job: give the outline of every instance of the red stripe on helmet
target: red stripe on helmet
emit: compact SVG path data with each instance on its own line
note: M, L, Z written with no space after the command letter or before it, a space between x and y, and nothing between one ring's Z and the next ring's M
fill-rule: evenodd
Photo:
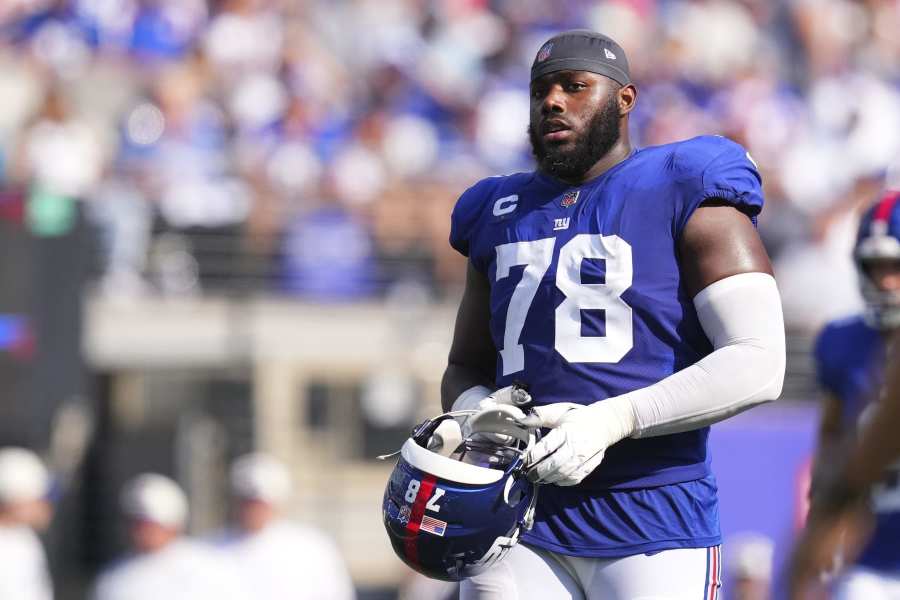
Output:
M900 192L894 191L885 194L879 202L875 210L873 217L873 222L879 221L886 222L890 221L890 216L893 209L900 198Z
M417 537L428 500L431 496L436 484L436 477L432 475L425 475L422 480L420 487L413 504L409 521L406 526L407 536L404 544L406 557L409 562L413 565L419 565Z

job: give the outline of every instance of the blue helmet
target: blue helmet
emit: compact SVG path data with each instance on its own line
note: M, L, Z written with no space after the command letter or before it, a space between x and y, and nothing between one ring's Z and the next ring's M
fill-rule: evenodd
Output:
M888 329L900 326L900 292L882 290L871 277L868 268L872 263L882 261L895 261L900 263L900 191L889 191L884 194L881 199L868 209L862 217L854 251L854 260L858 268L860 288L866 304L865 318L869 324L880 329Z
M383 521L395 553L411 568L431 578L456 581L476 575L502 559L518 541L521 533L531 527L538 489L525 476L525 456L536 438L535 430L524 427L503 410L484 411L471 419L481 419L482 425L472 428L479 432L490 431L504 434L485 436L477 433L464 440L454 413L442 415L419 425L401 448L400 456L387 484L383 499ZM495 421L486 426L483 421Z

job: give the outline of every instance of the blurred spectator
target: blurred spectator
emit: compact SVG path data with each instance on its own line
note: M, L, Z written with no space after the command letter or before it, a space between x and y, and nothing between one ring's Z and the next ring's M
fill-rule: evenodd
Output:
M135 159L148 178L148 188L158 201L162 217L170 227L182 229L193 227L211 228L232 226L243 222L249 211L250 200L247 185L235 175L228 144L226 116L218 104L208 94L208 82L202 66L194 61L165 69L154 88L154 97L159 106L149 105L150 111L155 109L160 125L158 134L148 139L134 139L143 150Z
M305 213L299 214L286 225L284 244L283 286L285 290L308 299L322 301L340 301L366 299L374 294L376 277L372 242L367 225L336 201L324 201L320 206Z
M3 566L3 574L0 578L0 600L52 600L53 592L44 549L34 530L43 530L49 523L53 511L47 499L50 486L50 477L41 460L31 451L21 448L0 448L0 562Z
M774 550L774 542L766 536L751 532L747 532L732 535L726 545L728 553L726 560L727 571L733 591L728 596L734 600L770 600L772 592L772 574Z
M155 600L161 598L172 600L245 600L252 597L242 590L240 583L227 567L225 560L203 544L186 539L183 535L188 513L187 500L182 490L174 481L158 474L143 474L130 481L123 490L121 497L122 512L128 523L128 534L134 554L108 569L98 578L93 598L97 600Z
M355 597L353 586L340 554L332 541L319 532L293 523L283 518L281 512L291 495L291 481L286 467L270 456L263 454L250 454L238 458L232 466L230 479L234 514L232 526L219 540L219 546L232 560L233 568L257 597L269 600L349 600Z
M817 306L828 281L849 273L844 248L861 180L878 183L900 163L900 6L896 2L837 0L598 0L466 2L403 0L273 2L264 0L133 0L21 1L3 4L0 87L12 108L0 116L0 160L12 180L33 185L36 211L64 222L67 206L59 197L86 200L104 236L108 258L103 290L108 293L180 293L254 287L327 301L365 298L414 284L434 297L458 290L460 269L448 268L447 215L458 192L487 172L531 169L526 136L527 90L521 85L537 44L553 29L590 26L616 37L633 57L640 98L633 120L633 136L640 145L659 144L699 134L720 133L745 144L764 174L768 206L760 226L785 290L788 326L808 330L857 305L852 295ZM47 81L52 83L40 116L23 125ZM340 253L321 240L332 225L347 245Z
M68 99L58 87L51 87L46 93L42 108L23 134L13 167L12 179L28 189L27 217L31 230L39 235L58 235L69 231L74 223L77 212L76 201L88 199L94 191L102 173L104 159L102 147L90 126L73 113Z

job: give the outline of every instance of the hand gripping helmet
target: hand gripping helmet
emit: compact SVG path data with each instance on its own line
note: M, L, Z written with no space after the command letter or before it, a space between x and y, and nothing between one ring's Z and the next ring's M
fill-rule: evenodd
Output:
M881 289L872 278L869 269L873 263L880 261L893 261L900 264L900 192L891 190L863 214L854 251L854 260L857 266L861 291L866 304L866 320L871 326L882 329L888 329L900 326L900 292Z
M394 551L411 568L431 578L456 581L476 575L503 558L517 542L522 531L530 529L537 495L537 487L525 478L524 460L527 451L535 441L535 431L524 427L505 410L481 411L470 419L480 421L472 426L473 431L495 433L488 435L479 432L463 440L454 414L445 414L420 424L400 449L400 456L387 484L383 499L383 521Z

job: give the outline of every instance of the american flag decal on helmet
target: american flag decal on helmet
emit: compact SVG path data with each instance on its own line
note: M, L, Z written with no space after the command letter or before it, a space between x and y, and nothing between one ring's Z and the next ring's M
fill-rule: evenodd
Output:
M427 516L424 516L420 525L420 531L428 532L439 536L443 536L446 530L447 524L446 522Z
M560 205L563 207L568 207L574 205L578 200L580 194L580 190L566 192L561 201Z

